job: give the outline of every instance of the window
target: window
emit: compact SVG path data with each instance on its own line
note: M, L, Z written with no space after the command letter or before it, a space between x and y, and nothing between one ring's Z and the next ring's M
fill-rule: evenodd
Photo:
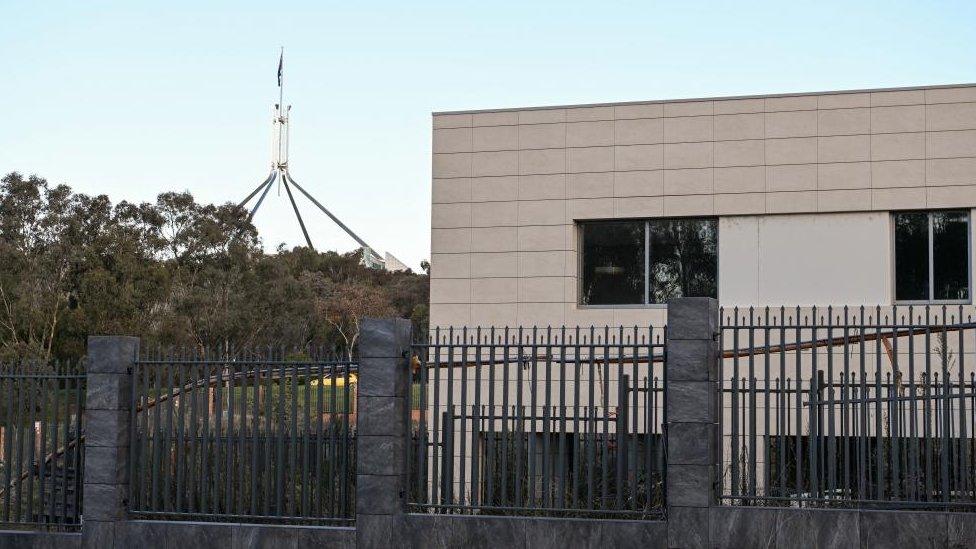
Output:
M585 222L580 224L581 275L579 300L582 305L629 305L662 304L675 297L717 297L717 221L712 218L684 218L631 221L613 221Z
M625 221L623 222L607 222L585 223L581 225L583 279L580 299L582 304L644 304L645 280L645 222Z
M969 260L970 256L969 213L964 211L945 211L941 212L919 212L899 213L894 215L895 265L895 301L968 301L970 296Z

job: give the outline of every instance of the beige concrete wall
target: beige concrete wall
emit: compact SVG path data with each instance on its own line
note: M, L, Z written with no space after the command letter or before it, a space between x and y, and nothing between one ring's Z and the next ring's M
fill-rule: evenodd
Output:
M580 308L576 305L577 265L575 220L680 216L758 216L756 232L793 223L770 216L846 212L885 212L901 209L976 207L976 85L851 92L437 114L433 118L433 168L431 325L586 325L662 323L661 309ZM852 217L849 234L859 234L862 220L867 257L847 245L846 252L829 271L834 288L804 292L783 281L798 268L756 251L756 275L749 274L750 260L739 268L720 259L720 299L733 298L735 303L890 302L890 249L881 241L885 215ZM719 235L723 253L751 254L748 238L737 244L725 240L732 224L723 220ZM842 276L844 257L873 265L853 278ZM843 232L805 216L800 217L813 230L826 232L835 244ZM785 240L767 250L788 250L790 242ZM882 267L886 270L873 286L871 280ZM738 233L748 234L747 220Z

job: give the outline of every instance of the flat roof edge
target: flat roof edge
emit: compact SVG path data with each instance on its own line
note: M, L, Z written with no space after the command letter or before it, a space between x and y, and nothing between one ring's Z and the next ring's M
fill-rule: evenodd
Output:
M460 110L448 111L433 111L431 116L446 115L509 112L532 110L548 110L568 108L579 108L677 103L704 101L724 101L748 99L795 97L822 95L832 95L862 93L873 93L955 88L976 87L976 83L960 83L954 84L929 85L862 89L833 90L827 91L764 94L729 96L704 97L652 100L552 105L517 107L489 109Z

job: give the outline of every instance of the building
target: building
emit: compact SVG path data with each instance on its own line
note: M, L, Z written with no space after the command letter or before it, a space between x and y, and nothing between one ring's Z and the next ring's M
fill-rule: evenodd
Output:
M976 207L976 85L962 85L438 113L433 114L431 304L431 326L569 326L662 325L667 298L684 295L709 295L726 305L890 305L904 303L971 303L972 290L972 208Z

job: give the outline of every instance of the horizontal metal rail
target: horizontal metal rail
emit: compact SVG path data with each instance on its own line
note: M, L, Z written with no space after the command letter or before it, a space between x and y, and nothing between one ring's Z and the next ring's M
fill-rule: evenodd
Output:
M815 497L807 497L799 499L792 497L770 496L740 496L724 495L722 499L730 501L739 501L751 505L760 505L774 503L778 506L814 507L853 508L891 510L903 509L912 510L976 510L976 503L966 501L956 502L894 500L882 500Z
M205 379L196 380L182 387L174 388L172 394L167 393L148 399L139 405L138 412L174 398L178 398L182 393L213 386L226 380L237 381L251 379L257 376L269 376L274 380L286 379L292 376L299 375L299 370L319 367L313 363L302 363L298 365L287 362L245 362L221 361L210 363L203 361L180 361L169 363L162 361L138 361L141 366L161 365L180 366L209 365L214 369L258 365L264 366L278 364L281 368L255 368L240 372L215 374ZM324 370L324 375L329 376L337 372L344 374L348 369L349 374L358 372L358 365L351 362L328 362Z
M139 511L139 516L148 519L183 521L212 521L216 519L228 522L237 522L287 524L307 524L347 526L355 522L349 518L311 517L299 515L294 516L280 515L268 516L244 514L237 515L230 513L222 514L218 517L212 514L204 513L198 513L154 511Z
M438 510L462 514L530 515L535 514L540 516L571 517L579 516L579 511L571 509L556 507L549 508L543 507L524 507L477 505L411 504L407 508L420 511L429 510ZM661 519L665 517L663 507L648 512L644 511L637 512L626 510L616 510L612 509L602 510L595 514L608 518L620 518Z
M925 328L911 328L902 330L893 330L885 333L881 331L818 339L785 344L779 344L766 347L748 347L736 350L725 350L722 354L722 358L736 358L798 351L876 341L903 337L924 335ZM749 326L736 326L735 329L745 330L770 331L782 329L793 330L799 328L805 330L816 329L825 330L829 327L765 325L751 325ZM976 325L966 325L941 326L938 332L956 332L967 329L976 329ZM838 326L834 325L829 328L835 330L843 330L845 326ZM874 326L866 326L862 328L874 328Z
M833 346L863 342L870 342L914 335L922 335L926 328L917 326L909 329L894 329L904 325L847 325L848 328L859 327L865 329L890 329L890 331L877 331L862 333L850 333L845 340L842 336L801 341L780 345L745 347L734 350L722 350L721 357L727 359L808 350ZM927 326L930 330L938 327L939 331L952 332L969 329L976 329L976 324L966 323L949 325ZM636 356L631 359L639 364L664 363L666 359L665 353L653 355ZM526 362L550 360L557 357L544 354L513 356L510 360L521 360ZM785 326L778 324L756 324L738 326L737 329L778 330ZM414 345L415 349L433 348L446 344L442 343L419 343ZM477 367L477 360L455 362L454 367ZM799 325L803 329L807 330L815 327L808 325ZM834 330L843 329L845 325L833 325ZM593 357L594 361L606 358L598 355ZM787 329L795 330L797 325L788 325ZM505 345L509 347L518 347L518 343ZM663 344L653 345L654 348L663 348ZM522 345L527 347L532 345Z

